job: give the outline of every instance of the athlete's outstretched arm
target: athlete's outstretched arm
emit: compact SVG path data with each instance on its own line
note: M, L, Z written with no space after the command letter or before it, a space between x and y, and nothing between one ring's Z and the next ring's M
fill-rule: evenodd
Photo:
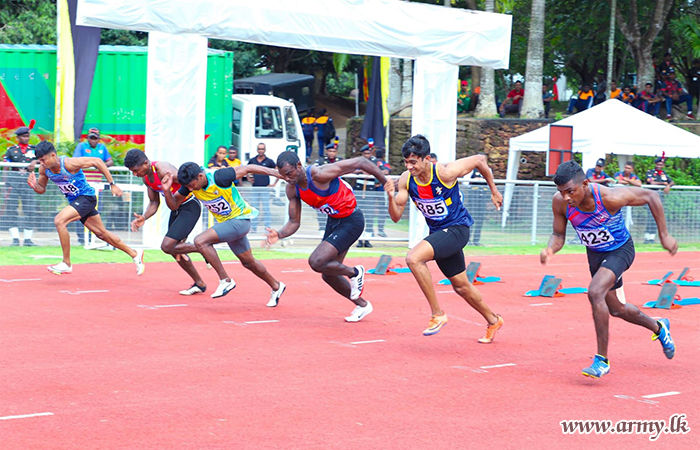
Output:
M240 179L250 174L266 175L274 177L278 179L282 177L276 169L271 169L267 167L256 165L241 165L234 168L235 170L237 179Z
M565 239L567 220L565 212L566 210L566 205L560 193L555 193L552 203L553 214L554 216L553 223L553 232L545 249L543 249L540 255L541 264L546 264L549 259L562 248L565 242Z
M114 196L122 197L122 191L114 182L114 180L106 164L100 158L92 157L80 157L76 158L65 158L65 169L72 173L80 169L84 169L95 168L99 170L108 181L110 185L110 189L113 195Z
M286 194L289 201L288 213L289 217L288 222L279 230L275 230L271 228L266 228L267 234L266 244L269 246L281 239L288 237L294 234L300 228L301 206L301 201L296 195L296 189L294 185L288 184L286 186Z
M393 180L390 177L385 185L385 189L388 199L388 210L391 218L395 223L398 222L403 214L406 204L408 201L409 195L407 187L409 172L405 171L400 177L398 181L398 193L394 196L395 188Z
M167 205L169 209L174 211L178 209L181 204L187 197L178 191L174 194L171 193L171 187L174 180L170 173L167 173L161 180L161 187L163 190L165 200ZM187 189L185 186L182 186L180 190Z
M39 170L39 179L37 180L33 170L29 172L27 180L28 185L36 192L39 194L43 194L46 190L47 183L49 178L46 176L44 167L40 165Z
M374 176L382 185L386 185L387 179L383 172L367 158L361 156L354 158L348 159L329 164L321 165L315 172L313 176L314 181L323 184L329 183L334 179L345 175L353 173L357 170L362 170Z
M503 199L494 182L492 173L485 155L473 155L473 156L462 158L439 167L439 175L442 181L449 186L453 184L457 179L465 176L477 168L490 188L492 202L499 211L503 203Z
M142 227L146 220L154 215L157 211L159 207L160 203L160 196L154 190L149 187L146 188L149 200L149 203L146 209L142 215L135 212L133 213L135 218L131 223L131 231L135 232Z
M676 254L678 247L676 240L668 232L665 217L664 208L659 195L656 191L634 187L629 187L625 189L610 189L605 192L606 195L604 199L605 207L612 211L618 210L625 206L641 206L648 205L653 217L656 222L660 241L663 247L673 255Z

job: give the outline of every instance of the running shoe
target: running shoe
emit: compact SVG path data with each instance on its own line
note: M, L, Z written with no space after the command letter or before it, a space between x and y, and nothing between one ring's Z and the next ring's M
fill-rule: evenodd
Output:
M365 270L363 266L359 265L354 268L359 272L356 276L349 278L351 288L350 299L353 300L357 300L362 294L364 286L364 280Z
M345 317L345 321L353 323L362 320L366 316L373 311L373 307L371 303L367 300L367 305L364 307L359 306L359 305L355 307L350 316Z
M143 274L145 270L145 265L143 260L144 256L144 251L143 249L139 249L135 251L137 252L137 254L133 259L133 260L136 265L137 275L139 276Z
M493 325L487 325L486 333L484 337L480 338L478 341L481 343L487 344L493 342L496 332L503 326L504 322L501 316L497 315L498 319L497 323Z
M58 264L53 266L49 266L47 267L48 271L49 271L57 275L67 274L71 274L72 272L72 266L68 266L65 262L62 262Z
M179 293L180 295L189 296L201 293L204 293L206 290L206 286L202 287L199 286L195 283L189 288L185 290L180 291Z
M226 295L237 286L235 282L232 278L230 281L225 280L225 279L220 281L219 285L216 290L211 296L213 298L218 298Z
M285 284L281 282L279 282L279 286L278 290L274 291L275 290L271 291L271 296L269 301L266 306L269 307L276 307L278 304L280 298L284 292L286 288Z
M205 258L204 259L206 266L207 270L211 270L212 268L212 266L210 262Z
M669 359L673 359L675 352L675 344L671 336L670 331L670 324L668 318L663 318L658 320L660 328L659 333L652 336L652 340L660 340L665 356Z
M607 374L610 370L610 366L609 361L607 363L601 355L596 354L593 359L593 363L589 367L582 369L582 375L592 378L598 379Z
M423 331L423 336L430 336L438 333L441 329L448 321L448 316L444 313L440 315L433 315L429 323L429 327Z

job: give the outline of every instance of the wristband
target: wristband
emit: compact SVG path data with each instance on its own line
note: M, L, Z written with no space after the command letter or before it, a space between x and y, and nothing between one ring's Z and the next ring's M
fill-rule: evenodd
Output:
M113 181L109 183L110 188L111 186L115 186L116 184L117 183Z

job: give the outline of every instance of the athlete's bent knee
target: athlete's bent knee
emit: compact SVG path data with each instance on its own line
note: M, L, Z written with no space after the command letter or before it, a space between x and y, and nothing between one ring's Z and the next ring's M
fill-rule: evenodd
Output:
M164 253L168 254L172 254L172 252L175 246L175 243L171 242L167 242L163 241L161 245L161 249Z
M321 258L312 255L309 259L308 262L309 265L312 269L313 270L318 273L322 273L324 268L326 264L326 261Z

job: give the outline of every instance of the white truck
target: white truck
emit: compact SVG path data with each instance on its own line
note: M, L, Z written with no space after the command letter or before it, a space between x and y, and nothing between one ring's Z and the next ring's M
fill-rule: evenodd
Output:
M232 99L233 112L232 121L232 143L239 148L239 157L245 165L250 158L257 156L256 148L259 143L264 143L266 147L266 156L275 161L280 153L287 151L295 151L302 161L305 161L305 142L298 113L294 104L286 100L270 95L233 94Z

